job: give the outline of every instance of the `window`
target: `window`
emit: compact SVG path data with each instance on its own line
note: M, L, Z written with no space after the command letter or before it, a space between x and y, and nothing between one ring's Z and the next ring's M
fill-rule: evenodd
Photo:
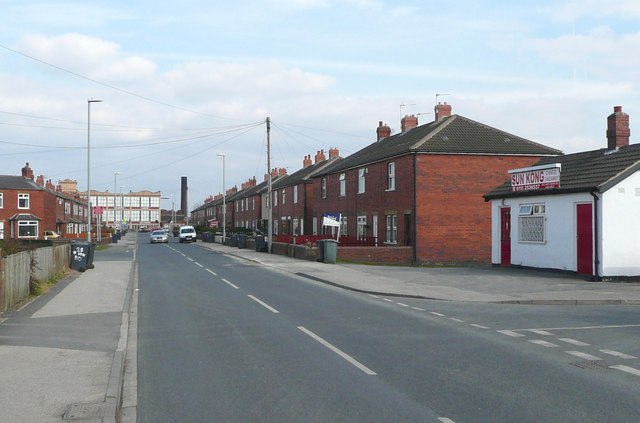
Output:
M21 209L29 209L30 205L30 194L20 194L19 192L18 197L18 208Z
M282 203L283 205L286 204L286 191L284 188L282 191Z
M252 210L255 210L255 197L256 196L252 197Z
M149 206L149 197L145 197L140 197L140 206L144 208L148 208Z
M33 238L37 237L38 231L38 221L18 221L18 237L21 238L29 237L29 238L33 237Z
M274 206L278 206L278 194L277 190L273 192L273 198L274 196L273 202L274 200Z
M346 196L346 177L345 173L341 173L339 177L340 195L342 197Z
M322 178L321 181L321 198L326 198L326 187L327 183L326 178Z
M343 215L341 216L340 229L340 235L347 236L348 233L347 228L348 228L347 223L347 216Z
M107 198L106 196L107 202L106 206L109 207L114 207L114 201L115 197L113 196L108 196Z
M134 207L140 207L140 197L134 196L135 197L131 197L131 205Z
M3 208L3 193L0 193L0 208Z
M130 197L126 196L123 198L124 202L124 207L130 207L131 205Z
M160 207L160 198L158 197L150 197L150 207L151 207L155 208Z
M397 243L397 215L386 215L386 243Z
M64 211L66 215L72 214L71 213L71 203L70 203L67 201L65 201L64 204ZM76 209L77 211L77 207L76 205ZM76 211L76 215L78 214Z
M395 188L395 162L389 162L388 165L387 174L388 172L387 190L391 191L396 189Z
M297 204L298 202L298 185L294 186L293 194L293 198L294 204Z
M519 230L519 242L544 243L545 241L545 220L546 206L543 204L521 204L519 210L518 220Z
M360 238L366 236L366 226L367 220L366 215L364 216L358 216L357 219L357 237Z
M366 169L362 168L358 170L358 194L366 192L365 191L365 179Z

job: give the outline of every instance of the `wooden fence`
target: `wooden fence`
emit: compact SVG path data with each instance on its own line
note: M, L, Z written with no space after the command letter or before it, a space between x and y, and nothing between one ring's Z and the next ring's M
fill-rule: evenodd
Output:
M0 260L0 311L6 311L30 294L30 279L44 280L61 273L69 267L71 249L69 243L55 246L39 248L10 255Z

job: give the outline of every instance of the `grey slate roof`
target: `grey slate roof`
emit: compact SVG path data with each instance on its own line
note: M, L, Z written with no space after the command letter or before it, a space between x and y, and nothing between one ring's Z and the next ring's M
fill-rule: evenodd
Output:
M454 114L437 122L433 122L419 126L403 133L395 134L376 142L345 158L340 162L321 171L318 175L332 173L407 154L421 153L426 154L504 155L515 155L556 156L563 152L480 123L459 115Z
M583 152L554 157L546 157L540 160L535 166L556 163L561 163L560 182L560 188L521 191L513 192L509 181L485 194L485 200L500 198L582 192L604 192L632 174L640 170L640 144L632 144L615 150L602 149Z
M38 185L32 179L26 178L22 176L8 175L0 175L0 189L30 190L44 190L45 188Z
M333 165L343 160L341 157L335 157L330 159L314 164L301 169L283 179L278 180L272 184L272 188L275 189L292 186L296 185L308 180L317 173L321 171L325 168Z

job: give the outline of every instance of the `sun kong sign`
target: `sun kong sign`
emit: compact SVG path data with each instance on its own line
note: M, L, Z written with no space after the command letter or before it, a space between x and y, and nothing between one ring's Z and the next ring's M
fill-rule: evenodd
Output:
M560 179L561 163L555 163L553 164L545 165L509 170L512 191L521 191L539 189L560 188Z

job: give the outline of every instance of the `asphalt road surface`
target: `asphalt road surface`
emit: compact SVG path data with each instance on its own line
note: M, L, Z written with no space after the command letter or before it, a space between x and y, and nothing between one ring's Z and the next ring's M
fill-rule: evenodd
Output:
M552 422L628 422L640 420L640 376L634 369L640 366L640 306L550 306L474 304L382 297L348 291L279 272L202 248L197 244L180 244L172 237L169 244L151 244L140 234L138 251L139 277L138 342L138 421L144 423L179 422Z

